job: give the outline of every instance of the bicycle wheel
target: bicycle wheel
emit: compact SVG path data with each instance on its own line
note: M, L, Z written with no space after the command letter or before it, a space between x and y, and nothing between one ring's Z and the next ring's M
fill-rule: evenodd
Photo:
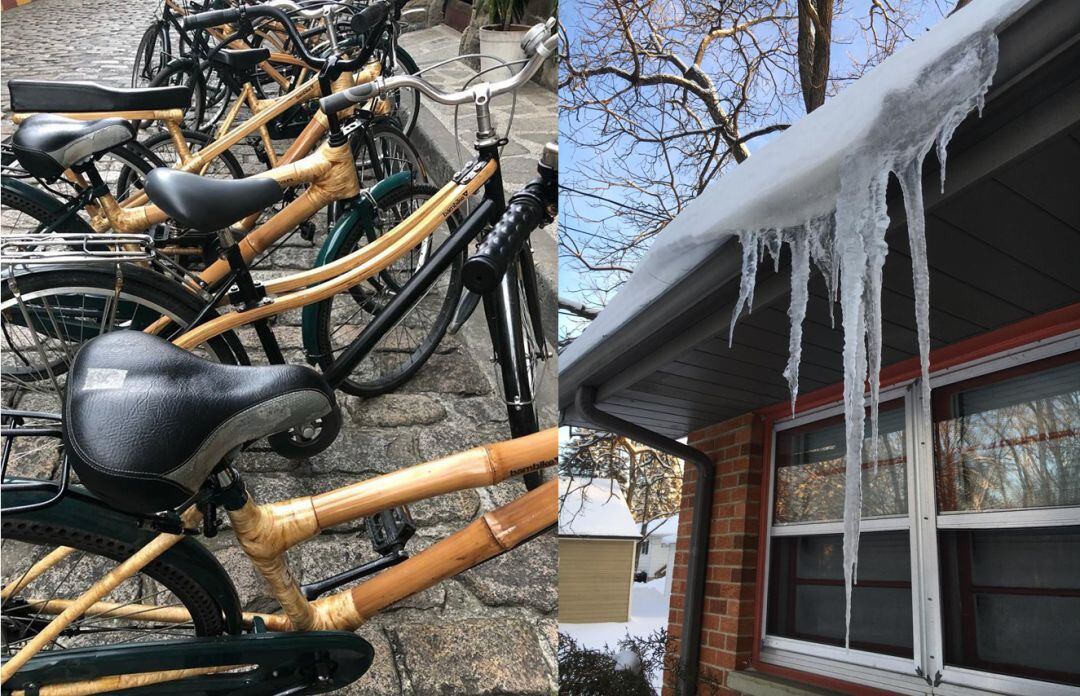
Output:
M5 658L11 657L46 626L58 614L57 607L78 597L138 549L130 543L73 525L51 523L17 513L10 513L3 516L2 567L3 593L0 649ZM141 572L124 581L91 610L74 621L37 654L42 656L60 650L146 641L219 635L226 631L221 610L216 600L182 564L164 554L145 566ZM162 621L148 611L152 607L157 610L186 610L190 620L175 623ZM52 566L32 579L31 568L45 569L49 553L54 558L65 552L60 549L71 549Z
M131 87L136 88L149 87L154 75L165 67L169 61L176 57L172 55L170 29L168 23L163 20L157 20L148 26L141 39L137 49L132 71Z
M58 222L62 215L54 209L47 208L40 197L20 190L6 184L0 187L0 225L6 235L25 234L34 233ZM87 217L76 215L69 218L55 230L61 233L91 233L93 229L89 226Z
M396 325L385 334L338 388L352 395L368 397L392 391L413 376L431 356L444 336L457 304L462 289L461 268L465 258L463 253L440 275L423 296ZM329 368L338 354L352 343L397 294L397 290L427 261L434 247L450 236L460 223L460 218L456 213L426 239L381 273L354 287L318 304L316 310L318 364L324 371ZM413 185L395 192L382 201L375 230L366 230L356 224L332 261L355 251L379 235L384 234L435 195L438 189L429 185Z
M204 120L207 103L207 89L204 77L198 70L194 62L189 59L178 59L170 62L163 68L156 73L150 82L149 87L178 86L190 86L192 90L192 106L187 110L181 123L182 128L194 131L202 130L204 126Z
M394 107L393 115L404 135L411 136L417 122L420 106L420 92L415 88L408 87L395 90L388 95ZM413 58L405 49L398 45L395 49L395 59L400 69L394 74L415 74L419 72L419 68Z
M95 336L115 330L144 330L162 319L157 334L168 340L184 332L202 308L199 298L160 273L128 264L117 267L82 268L66 267L32 272L6 278L0 290L0 389L6 406L46 412L60 412L67 369L80 345ZM234 363L246 361L246 355L237 355L235 337L220 336L195 350L197 355L220 362Z
M179 166L179 157L170 133L163 131L151 135L140 142L141 146L151 153L157 166L174 167ZM230 151L226 150L216 157L203 169L197 172L201 177L243 179L245 175L242 165ZM135 189L141 189L146 172L137 171L134 167L125 167L119 173L116 179L116 189L125 191L129 193ZM196 153L214 140L213 136L200 132L182 129L182 133L192 153Z
M360 129L353 136L351 144L356 160L357 171L361 188L368 188L376 184L381 179L403 171L413 171L416 183L428 182L427 173L418 150L400 129L388 122L378 122L367 129L368 136L364 136L364 129ZM383 170L382 177L377 177L374 162L376 158Z

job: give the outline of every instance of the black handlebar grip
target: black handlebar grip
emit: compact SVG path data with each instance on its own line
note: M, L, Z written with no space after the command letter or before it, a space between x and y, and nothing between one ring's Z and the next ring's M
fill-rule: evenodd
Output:
M330 95L320 99L320 107L325 114L334 114L356 104L362 103L374 95L375 87L371 84L362 84Z
M508 267L532 232L538 227L544 216L544 207L540 198L524 191L512 197L503 215L480 245L478 249L465 263L463 269L464 286L478 295L490 292L499 284Z
M360 36L366 36L376 27L380 25L385 21L389 14L390 6L385 0L376 0L362 9L353 16L351 20L351 27L354 33Z
M231 8L222 10L214 10L184 17L184 29L194 29L217 26L225 24L233 23L241 17L241 10L237 8Z

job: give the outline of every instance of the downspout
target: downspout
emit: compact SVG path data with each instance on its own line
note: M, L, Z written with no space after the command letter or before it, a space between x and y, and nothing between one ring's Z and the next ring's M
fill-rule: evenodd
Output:
M594 387L579 387L575 395L575 405L579 416L598 429L620 434L655 449L680 458L696 466L697 474L694 496L686 590L683 611L684 618L679 658L679 696L695 696L697 688L697 668L699 660L702 616L715 470L712 460L702 451L608 413L598 410L595 406L596 391Z

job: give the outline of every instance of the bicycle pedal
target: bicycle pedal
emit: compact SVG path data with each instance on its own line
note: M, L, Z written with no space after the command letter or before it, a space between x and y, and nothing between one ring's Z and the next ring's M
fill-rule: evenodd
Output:
M374 550L384 556L400 550L415 533L416 527L406 506L399 506L379 513L366 519L367 530Z

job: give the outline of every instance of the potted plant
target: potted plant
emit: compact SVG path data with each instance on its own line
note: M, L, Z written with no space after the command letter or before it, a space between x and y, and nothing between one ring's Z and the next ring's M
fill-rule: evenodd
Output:
M508 63L523 60L525 57L520 45L522 39L530 27L526 25L515 23L521 21L525 15L527 0L477 0L476 8L478 12L485 12L491 23L480 27L479 31L480 53L486 56L493 56ZM486 71L499 65L498 61L488 58L481 58L480 65L486 79L494 81L509 77L510 73L504 69ZM520 65L510 68L516 71Z

